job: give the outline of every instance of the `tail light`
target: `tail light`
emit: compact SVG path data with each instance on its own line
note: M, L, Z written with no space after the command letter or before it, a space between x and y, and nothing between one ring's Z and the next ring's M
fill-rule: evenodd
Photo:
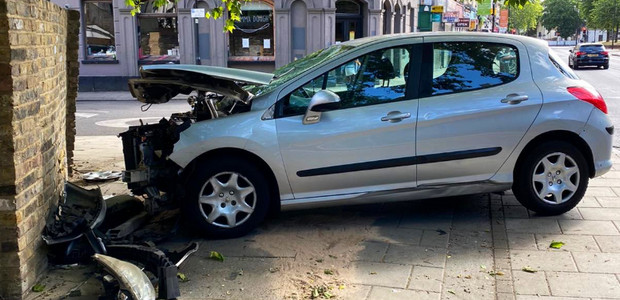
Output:
M574 55L578 56L585 55L585 52L579 51L578 51L574 53L576 54Z
M607 107L605 102L602 96L595 89L587 87L568 87L567 89L569 93L570 93L574 96L580 100L587 102L593 105L607 115Z
M603 55L605 56L608 56L608 51L603 51L599 53Z

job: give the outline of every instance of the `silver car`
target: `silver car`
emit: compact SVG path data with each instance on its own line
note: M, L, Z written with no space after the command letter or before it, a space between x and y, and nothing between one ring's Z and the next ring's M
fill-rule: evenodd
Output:
M236 69L189 65L144 66L140 78L129 81L130 90L137 99L146 103L162 103L179 94L188 94L191 111L175 114L157 123L132 127L122 134L126 166L124 179L135 194L144 195L150 211L180 204L191 225L208 236L225 238L243 235L254 228L270 213L282 209L410 200L513 190L516 197L525 207L540 214L561 214L575 207L584 195L590 178L602 175L610 169L613 127L604 100L589 84L579 79L541 40L511 35L445 33L427 33L370 37L334 45L295 61L270 74Z

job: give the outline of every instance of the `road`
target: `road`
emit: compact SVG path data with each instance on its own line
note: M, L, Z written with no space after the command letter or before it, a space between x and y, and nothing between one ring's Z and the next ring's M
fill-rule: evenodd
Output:
M605 100L608 108L608 114L612 120L616 128L620 128L620 56L610 55L610 68L607 70L591 67L581 68L574 71L579 77L593 85L601 94ZM565 58L565 62L567 63L569 55L569 50L573 47L552 47L552 50L556 52L561 58ZM620 130L616 130L614 134L614 147L620 147ZM615 52L619 54L620 52Z
M77 136L115 135L125 130L130 125L138 125L141 118L146 124L156 122L163 117L168 118L171 113L188 111L190 107L185 101L173 100L167 103L153 105L145 112L140 111L143 104L137 101L78 101L77 106ZM612 56L609 70L593 68L580 69L575 71L579 77L592 84L603 96L608 106L609 114L617 128L620 128L620 56ZM552 49L561 57L567 59L570 47L553 47ZM616 130L614 137L614 146L620 147L620 130Z

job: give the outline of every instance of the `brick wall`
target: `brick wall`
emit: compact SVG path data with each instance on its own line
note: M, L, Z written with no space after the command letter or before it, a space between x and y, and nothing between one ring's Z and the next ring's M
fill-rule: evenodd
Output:
M67 95L75 97L75 91L67 91L68 87L75 89L75 83L67 82L67 74L76 75L74 71L68 72L66 68L74 65L67 59L76 60L76 53L67 53L67 31L67 11L45 0L0 0L0 299L21 299L47 269L46 248L40 236L50 209L56 204L62 192L67 175L67 142L65 137L67 133L66 118L68 105Z

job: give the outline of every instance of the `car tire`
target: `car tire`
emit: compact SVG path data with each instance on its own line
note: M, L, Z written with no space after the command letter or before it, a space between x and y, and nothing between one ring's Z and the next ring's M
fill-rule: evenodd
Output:
M542 215L557 215L565 213L575 207L580 201L584 195L589 181L587 164L585 158L577 148L569 143L561 141L551 141L539 145L530 152L526 154L515 170L513 188L514 195L521 204L530 210Z
M572 61L573 60L569 59L567 65L568 63L568 66L572 69L574 69L574 67L572 63L571 64Z
M603 69L609 69L609 64L605 64L604 66L603 64Z
M206 161L199 165L197 169L188 179L186 187L186 194L183 205L183 212L187 216L191 229L202 235L213 238L233 238L242 236L254 229L264 220L269 208L270 190L268 186L268 182L262 172L251 162L239 158L231 159L224 158L222 159Z
M578 68L579 70L579 65L577 63L573 62L573 69L577 70Z

